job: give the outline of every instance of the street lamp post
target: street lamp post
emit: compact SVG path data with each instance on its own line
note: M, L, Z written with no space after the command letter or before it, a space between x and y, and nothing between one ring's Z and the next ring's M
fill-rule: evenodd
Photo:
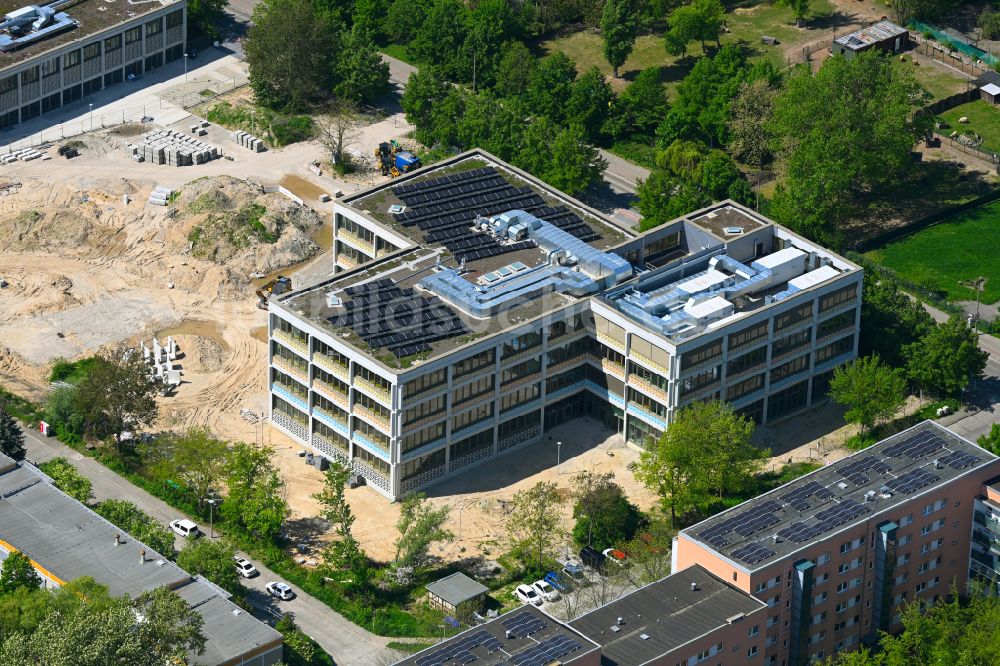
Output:
M89 103L90 128L92 132L93 130L93 103Z
M561 462L561 441L557 441L557 475L561 474L561 470L560 468Z
M975 290L977 295L975 317L973 325L978 334L978 324L980 309L981 294L988 278L980 276L973 280L960 281L960 285L967 288Z
M188 81L188 75L187 68L188 58L188 54L185 52L183 55L184 64L184 68L185 82L186 84Z
M214 539L214 507L217 501L214 497L207 500L210 507L210 539Z

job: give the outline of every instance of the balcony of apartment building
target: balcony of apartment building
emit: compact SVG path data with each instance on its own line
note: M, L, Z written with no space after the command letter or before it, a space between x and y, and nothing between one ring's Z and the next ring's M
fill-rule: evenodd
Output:
M782 362L795 356L809 349L812 344L812 328L803 328L795 331L789 334L778 336L771 346L771 364Z
M661 406L663 412L663 416L655 415L648 403L644 404L635 402L630 399L627 404L626 410L628 414L638 417L662 431L667 427L666 414L666 409Z
M628 384L633 387L658 400L665 404L669 402L669 382L666 376L657 373L636 364L630 360L628 379Z
M502 395L500 401L500 413L502 417L506 418L526 413L533 410L539 409L541 405L541 382L522 386L512 391Z
M755 348L748 348L745 352L735 356L731 355L726 366L726 380L730 383L761 371L767 366L767 354L768 348L766 344Z
M717 391L721 384L720 373L721 369L721 365L715 365L696 374L690 375L679 381L680 386L679 391L678 400L687 403L693 402L707 395Z
M539 354L542 346L542 336L541 331L531 331L504 343L501 348L501 367L507 367L520 361Z
M596 372L596 370L588 370L589 366L585 368L578 367L555 374L549 369L546 381L546 399L550 401L586 389L584 382L589 378L589 372Z
M627 349L626 340L626 332L624 328L614 323L599 316L595 316L595 336L598 342L609 348L619 352L624 355Z
M313 363L325 371L346 382L350 383L350 362L348 357L337 352L327 345L318 340L314 340L314 346L312 358Z
M826 318L846 311L855 309L858 303L857 292L857 283L836 291L821 297L819 305L819 314L820 318Z
M447 394L440 394L429 399L418 402L414 400L408 400L405 404L410 405L403 413L401 419L401 429L404 436L416 430L421 429L431 424L447 418Z
M296 328L286 321L277 317L272 317L272 325L273 327L272 338L277 341L285 347L295 352L308 361L309 357L309 344L308 335L304 332Z
M374 232L362 226L351 219L338 215L336 219L335 236L338 240L341 240L372 257L376 257L376 236Z
M758 374L741 380L729 386L726 391L726 402L730 404L735 410L746 406L763 397L765 393L764 382L765 376L763 372Z
M307 387L297 381L292 377L275 368L271 373L272 374L270 386L271 391L304 412L308 413L309 409L309 400Z
M349 448L350 444L348 438L341 432L334 429L314 417L311 441L312 446L329 458L348 466L350 462Z
M363 367L356 366L353 382L353 386L365 392L368 396L372 397L381 402L386 406L391 408L391 389L392 385L390 381Z
M847 337L841 338L830 344L816 350L813 366L813 371L817 373L823 372L831 369L853 358L854 356L854 334Z
M495 408L494 401L477 405L470 409L456 415L452 418L451 435L452 440L463 438L493 425L495 415Z
M312 404L311 413L315 419L320 420L330 428L346 437L350 437L350 428L349 415L347 411L339 406L328 400L318 393L314 393L312 400Z
M328 400L345 409L349 409L350 403L349 384L322 369L317 364L314 368L312 384L312 389Z
M541 357L537 356L526 360L515 365L504 368L501 373L501 391L505 392L532 382L537 382L541 376Z
M550 350L556 342L560 345L566 345L576 340L582 339L588 336L589 332L582 320L582 315L577 315L570 321L563 321L555 322L548 327L547 334L547 340Z
M427 427L404 434L401 439L400 450L400 461L412 459L433 450L443 447L446 443L446 423L440 422Z
M668 365L655 361L647 355L636 349L634 344L628 355L628 360L644 366L649 370L655 373L665 376L669 376L669 369Z
M680 360L681 364L679 379L686 379L701 374L707 369L717 365L721 362L722 354L722 339L705 344L700 347L683 353Z
M309 385L309 373L308 362L288 349L279 344L273 344L272 349L271 365L306 385Z
M271 419L273 423L283 428L301 440L307 442L309 441L309 418L306 414L301 412L294 406L282 398L276 395L272 397L272 408Z
M769 385L771 390L778 390L787 387L800 380L810 372L810 362L811 354L806 352L801 355L773 368L770 373L770 380Z
M390 439L388 435L380 431L380 429L372 424L367 422L363 417L359 417L357 413L352 413L352 440L374 454L387 461L390 457Z
M367 422L375 426L388 436L391 436L391 411L386 407L362 394L356 394L354 403L352 413L363 418Z

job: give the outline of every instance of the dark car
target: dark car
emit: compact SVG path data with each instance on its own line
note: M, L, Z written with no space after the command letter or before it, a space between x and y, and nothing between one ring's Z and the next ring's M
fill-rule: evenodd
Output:
M603 574L605 562L607 558L599 551L589 546L582 548L579 554L580 560L587 566Z

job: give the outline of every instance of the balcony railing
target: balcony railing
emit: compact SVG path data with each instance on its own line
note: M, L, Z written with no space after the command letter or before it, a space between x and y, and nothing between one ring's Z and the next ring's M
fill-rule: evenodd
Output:
M282 412L273 409L271 419L273 423L281 427L299 439L304 442L309 442L308 426Z
M356 404L353 409L353 413L381 430L386 434L391 434L391 429L390 420L375 412L362 406Z
M347 451L334 443L322 435L314 432L312 435L312 445L324 455L346 466L350 467L350 459Z
M294 364L290 361L278 355L272 356L272 365L288 375L292 376L308 385L308 372L306 368Z
M346 240L349 244L362 251L373 256L375 255L375 248L372 243L363 239L359 236L343 228L337 228L337 239Z
M534 438L540 434L540 426L534 425L523 431L507 436L499 441L497 447L498 451L502 451Z
M831 341L845 336L854 332L856 327L852 321L851 323L835 331L829 332L820 337L817 337L816 343Z
M340 364L327 355L317 351L313 357L314 363L331 374L349 383L350 381L350 373L349 368Z
M628 380L629 385L636 388L645 393L659 399L665 401L669 400L668 392L648 382L637 375L631 374Z
M354 382L354 386L361 389L370 396L382 402L387 406L391 406L391 395L390 391L366 379L359 377L355 377Z
M625 368L607 359L601 359L600 362L601 369L607 374L614 375L625 381Z
M346 416L340 415L336 415L328 411L318 407L313 407L312 412L313 416L335 430L341 433L350 438L350 431Z
M626 350L625 343L603 333L596 333L596 338L603 344L609 347L616 349L624 354Z
M345 409L349 409L349 396L342 392L334 386L320 380L314 378L313 383L313 389L317 391L322 396Z
M375 442L359 432L355 431L353 434L353 441L377 456L384 458L388 463L389 453L387 448Z
M272 391L280 396L287 401L306 412L308 412L308 407L307 396L298 394L289 389L278 382L272 382L271 387Z
M295 336L290 333L280 329L275 329L272 337L283 345L296 352L308 360L309 352L307 340L301 339Z
M853 308L857 305L857 297L845 301L825 310L820 310L819 315L823 317L827 317Z
M669 368L656 362L633 350L629 355L630 360L636 361L647 368L665 376L669 376Z
M631 402L629 402L627 406L627 412L640 417L661 429L665 429L667 425L665 420L663 418L653 414L641 406Z

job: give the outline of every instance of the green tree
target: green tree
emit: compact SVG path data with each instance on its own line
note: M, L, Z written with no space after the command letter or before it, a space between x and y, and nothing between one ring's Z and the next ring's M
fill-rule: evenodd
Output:
M17 632L30 635L49 614L51 610L53 594L42 588L20 589L12 594L0 593L0 644L3 638Z
M438 69L433 67L423 67L410 76L401 98L401 104L406 116L407 121L416 127L415 136L423 145L431 146L435 144L436 132L435 113L452 90Z
M907 363L902 351L909 345L915 343L935 326L933 319L920 302L913 299L900 289L895 281L881 276L870 270L866 270L864 277L859 346L859 354L864 355L878 355L890 367L902 367Z
M250 84L254 91L256 102L268 107L293 111L303 110L326 99L335 84L338 54L342 52L342 26L331 16L318 11L311 0L265 0L254 8L251 24L244 41L244 50L249 69Z
M39 469L51 478L58 489L82 503L88 502L92 495L92 482L84 476L64 457L56 457L39 465Z
M583 129L585 137L588 142L595 143L599 140L602 127L607 119L614 96L614 94L606 80L597 68L593 67L582 75L572 86L570 94L566 104L564 124L569 126L576 125Z
M666 93L660 78L659 68L654 66L641 71L619 97L616 109L618 115L622 116L622 135L638 134L651 137L668 110Z
M158 412L156 401L157 387L149 372L149 368L140 354L123 344L100 353L97 361L77 387L77 413L82 415L86 432L99 438L113 437L119 453L124 452L125 442L122 436L126 431L136 431L155 422Z
M16 421L6 410L4 406L0 403L0 452L15 460L24 460L26 454L26 450L24 444L24 435Z
M607 167L607 163L599 154L595 148L587 143L581 129L574 125L557 132L548 150L548 164L542 172L535 174L557 189L572 195L582 192L591 184L600 179L601 175Z
M562 52L558 52L539 61L527 92L525 102L534 114L546 117L555 123L561 124L565 117L566 109L577 75L575 63Z
M194 27L203 34L213 37L218 36L218 31L215 27L214 22L223 16L224 10L227 5L226 0L189 0L187 7L187 17L188 25Z
M499 65L503 56L504 46L512 42L519 42L522 35L521 28L518 18L508 0L479 0L467 14L466 36L463 47L465 64L469 69L464 78L473 82L473 92L482 87L491 87L495 82Z
M160 479L181 484L200 504L217 492L224 477L229 448L226 442L215 437L209 429L204 427L191 427L183 433L163 435L148 445L143 447L142 456L149 466Z
M421 566L426 560L431 545L436 542L451 542L455 535L444 527L449 517L450 507L446 505L435 508L429 504L424 493L411 493L402 500L400 517L396 525L400 535L395 543L396 552L395 560L398 565L409 567Z
M177 565L189 573L201 575L222 588L238 599L245 597L246 591L234 566L234 549L223 541L210 541L206 539L188 540L178 555L176 561Z
M289 666L311 666L317 663L320 652L315 641L299 629L294 620L294 616L290 613L284 613L275 625L275 629L282 634L285 654L285 663Z
M17 593L21 591L29 591L40 587L42 580L36 571L30 559L19 551L11 551L0 566L0 596L5 596Z
M704 506L721 499L728 492L734 493L747 490L771 453L752 444L753 422L735 413L730 405L718 402L692 404L680 410L659 439L642 452L635 471L636 478L660 495L665 510L671 516L671 525L677 527L679 517L697 506Z
M638 530L642 528L646 521L641 511L629 501L622 487L613 481L614 473L601 474L585 471L573 476L574 493L573 516L576 520L573 530L573 538L579 546L598 544L599 551L609 547L617 547L632 539Z
M104 518L132 536L166 557L172 557L174 553L174 536L172 531L159 523L132 503L124 500L109 499L101 502L95 507L95 511ZM122 534L122 540L127 541L129 536ZM146 557L152 557L154 553L148 553Z
M371 33L360 25L356 24L343 35L342 46L335 68L336 81L332 88L333 94L340 99L355 102L374 99L387 90L389 81L389 65L375 46Z
M374 38L383 38L390 0L354 0L351 16L353 24L351 28L370 35Z
M238 442L232 447L225 466L225 481L228 493L220 508L220 513L229 525L249 536L269 542L275 540L288 513L283 484L277 469L271 461L271 448L256 448L244 442Z
M510 42L503 50L503 54L497 67L495 92L502 97L518 97L525 95L530 86L535 69L537 60L530 50L521 42Z
M689 4L680 6L672 11L668 20L669 28L664 37L667 52L672 55L686 55L687 45L693 41L700 41L703 51L707 52L705 41L715 40L720 49L719 35L725 22L725 11L720 0L694 0Z
M78 407L77 388L73 386L61 386L49 393L46 403L45 418L48 423L53 426L62 440L67 441L67 437L74 441L78 441L83 434L84 428L83 416L77 411Z
M555 483L540 482L526 490L518 491L513 498L513 508L508 518L507 527L513 541L523 549L525 553L535 556L535 565L542 570L546 559L562 539L559 530L559 509L565 502Z
M892 419L905 403L906 397L906 381L901 370L892 368L882 363L878 356L869 356L856 359L850 363L836 368L829 386L829 394L837 403L847 407L844 417L847 422L860 424L862 435L875 426Z
M435 0L428 9L426 17L415 33L414 37L409 46L409 53L423 65L430 65L438 68L448 78L454 80L464 80L467 71L471 73L471 63L466 63L466 53L463 48L466 39L468 7L458 0Z
M910 377L924 390L935 396L955 396L967 386L971 380L982 378L989 354L979 348L977 332L968 326L960 315L951 315L947 322L935 326L919 340L906 348L907 370Z
M835 246L839 245L843 223L852 219L863 196L883 188L891 188L903 180L911 167L910 149L921 132L922 122L911 122L911 109L923 99L923 93L909 69L901 68L877 51L868 51L850 59L839 56L828 58L814 76L808 68L798 68L787 81L783 91L775 100L773 119L768 128L774 138L780 178L771 210L778 221L811 238Z
M0 649L0 665L44 664L50 666L145 666L149 664L186 663L189 652L202 655L206 640L202 632L203 621L200 615L174 592L162 587L141 594L134 601L126 597L114 599L107 605L97 605L84 602L63 610L57 609L42 620L32 634L16 633L6 637ZM136 622L138 616L144 621Z
M773 112L774 101L778 91L766 77L751 81L745 81L740 84L730 106L730 118L727 124L729 139L727 147L735 159L758 169L771 160L771 138L767 128Z
M986 435L980 436L977 441L980 446L997 455L1000 455L1000 424L993 423L991 426L990 432Z
M417 29L425 20L429 4L429 0L394 0L388 7L383 29L390 43L403 44L408 43L413 37Z
M619 67L623 65L632 51L635 43L637 26L635 19L636 13L633 6L632 0L607 0L604 4L601 21L602 45L603 55L613 70L613 77L618 78Z
M336 539L330 542L324 551L324 561L327 566L340 570L347 570L353 572L357 583L361 584L367 581L367 558L351 531L356 518L346 500L345 492L350 473L348 469L339 463L333 462L325 473L323 491L312 496L320 505L320 516L329 522L333 526Z
M811 0L779 0L778 6L786 7L792 10L796 21L796 25L800 27L804 26L806 19L809 14Z

